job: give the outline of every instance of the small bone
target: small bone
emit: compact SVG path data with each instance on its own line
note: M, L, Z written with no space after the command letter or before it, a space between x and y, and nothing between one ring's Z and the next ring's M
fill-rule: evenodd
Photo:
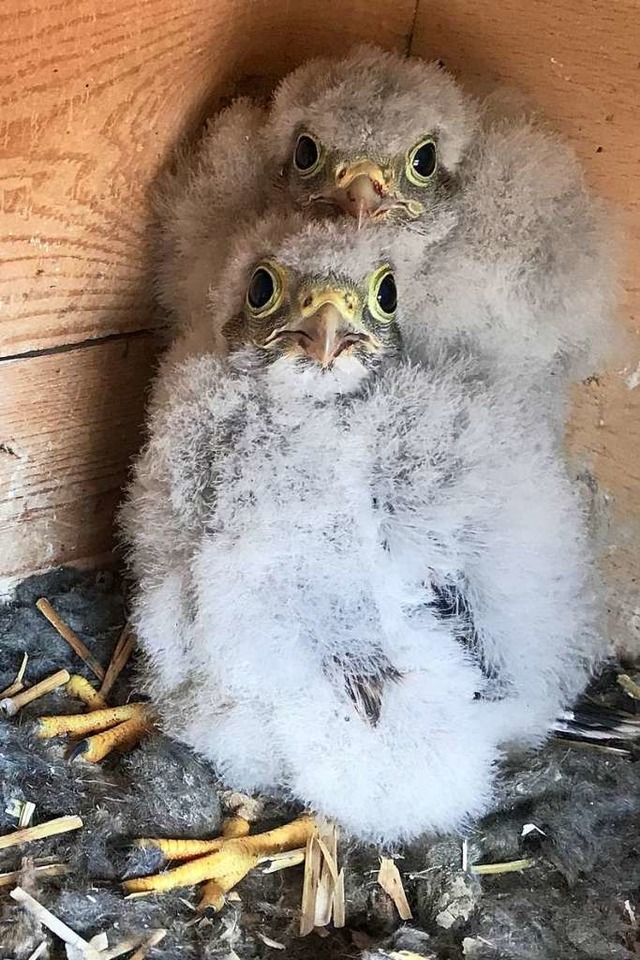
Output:
M50 692L54 689L68 682L70 675L67 670L60 670L36 684L10 698L6 698L0 701L0 710L5 716L10 717L14 716L20 709L29 703Z

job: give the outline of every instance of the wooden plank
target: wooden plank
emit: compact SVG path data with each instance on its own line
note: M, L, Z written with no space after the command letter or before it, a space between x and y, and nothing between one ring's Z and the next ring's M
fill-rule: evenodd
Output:
M0 18L0 218L0 357L148 327L147 247L149 220L147 190L168 150L182 134L198 125L207 106L244 73L278 76L309 56L329 52L340 53L361 38L404 49L408 46L414 0L187 0L6 0Z
M133 335L49 355L0 362L0 576L6 578L55 564L89 558L110 548L113 516L130 458L140 443L145 388L153 364L153 343L148 335Z
M640 654L640 612L637 586L640 575L640 380L640 366L640 128L637 117L640 76L638 51L640 40L640 5L634 0L595 0L587 5L578 0L533 0L525 6L516 0L419 0L411 53L430 59L440 58L472 91L483 92L499 82L518 87L573 145L594 188L618 207L629 234L629 259L621 266L625 289L619 314L628 334L625 352L609 373L577 390L573 419L567 436L574 460L590 470L589 482L597 484L593 492L597 533L603 556L603 568L610 587L610 635L623 652Z

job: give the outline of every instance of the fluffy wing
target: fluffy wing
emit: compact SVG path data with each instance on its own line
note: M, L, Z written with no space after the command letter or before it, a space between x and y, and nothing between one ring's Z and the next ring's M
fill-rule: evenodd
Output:
M158 239L155 252L155 270L158 297L178 330L198 323L207 312L207 294L210 286L216 283L228 250L231 235L245 223L250 223L260 214L269 180L265 168L261 132L265 117L265 109L246 99L239 99L210 121L194 154L179 156L175 169L165 174L156 191L155 203L158 225Z

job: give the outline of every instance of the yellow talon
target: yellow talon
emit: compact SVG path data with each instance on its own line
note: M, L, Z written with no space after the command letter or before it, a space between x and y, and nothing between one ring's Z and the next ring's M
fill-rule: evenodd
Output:
M135 841L135 846L142 848L153 848L161 853L165 860L178 861L183 861L219 851L227 840L246 836L250 829L250 824L245 818L234 816L225 820L222 825L221 836L211 839L176 839L154 838L142 838Z
M38 722L37 737L42 740L67 734L83 736L88 733L93 733L103 731L123 721L138 717L143 713L147 715L149 708L145 703L132 703L123 706L93 710L84 714L44 717L39 718Z
M178 861L189 860L197 857L216 852L221 849L225 839L220 837L215 839L205 840L150 838L143 838L135 841L135 846L142 848L152 848L159 851L165 860Z
M205 881L210 881L205 890L206 901L203 905L218 909L226 893L234 887L258 862L260 858L284 851L304 847L309 837L315 835L317 829L314 817L304 816L295 821L270 831L260 834L222 839L218 850L160 874L124 881L126 893L166 891L181 886L192 886Z
M92 686L90 682L80 675L73 674L65 686L66 691L70 697L81 700L89 709L90 711L107 708L107 703L103 696Z
M74 760L81 757L88 762L97 763L114 750L124 751L136 745L144 735L150 731L152 724L150 717L147 713L146 715L137 715L110 728L80 741L71 752L69 759Z

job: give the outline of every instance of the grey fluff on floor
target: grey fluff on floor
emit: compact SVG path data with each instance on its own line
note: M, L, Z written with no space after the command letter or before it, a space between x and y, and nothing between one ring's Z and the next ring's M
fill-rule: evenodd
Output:
M362 957L379 960L408 950L426 958L472 958L478 960L624 960L638 955L639 937L632 920L640 888L638 821L640 802L638 763L596 750L573 748L560 741L511 759L502 769L498 806L468 833L469 862L494 862L531 856L536 866L518 873L482 878L461 870L461 836L426 836L394 851L414 917L402 926L391 903L375 882L381 850L344 841L340 853L346 869L347 927L323 939L314 934L303 940L296 936L301 887L301 869L266 875L256 871L237 888L240 898L215 916L195 921L193 890L125 901L118 881L133 872L157 867L132 860L130 842L135 836L216 836L220 823L219 785L214 770L185 747L157 734L129 754L98 766L66 760L64 743L36 741L32 720L42 713L75 712L77 705L58 692L24 709L16 718L0 721L0 833L10 833L17 821L5 809L14 798L36 803L35 823L68 814L80 814L85 825L82 830L0 852L0 873L25 867L21 884L83 937L107 930L111 944L126 936L166 927L168 936L148 955L151 960L272 957L278 954L261 939L261 934L284 944L284 955L296 958ZM34 606L37 598L45 595L104 665L108 662L126 615L121 584L111 572L85 574L64 570L22 582L13 600L0 609L0 690L12 682L24 651L29 653L26 680L30 685L61 667L92 677ZM64 957L63 945L14 904L1 886L0 956L24 960L44 940L51 960ZM73 867L68 877L45 881L34 876L25 861L52 857ZM599 680L596 694L629 711L633 702L612 690L610 676ZM125 703L135 680L135 669L115 687L110 702ZM262 830L296 812L270 806L266 810ZM522 838L522 827L529 822L541 829Z

